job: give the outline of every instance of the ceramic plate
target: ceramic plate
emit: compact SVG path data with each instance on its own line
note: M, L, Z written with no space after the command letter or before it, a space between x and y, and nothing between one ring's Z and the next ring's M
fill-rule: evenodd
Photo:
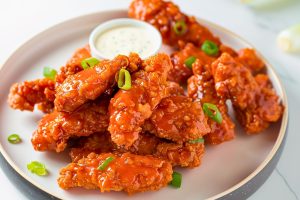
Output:
M156 192L148 192L129 196L121 192L113 192L102 194L97 190L74 189L67 191L60 189L56 181L60 169L69 163L70 159L66 153L57 154L49 152L43 153L34 151L30 143L31 134L37 128L37 124L43 114L37 111L33 113L17 111L10 108L7 103L7 96L11 85L15 82L36 79L42 77L43 67L49 66L57 69L64 64L76 49L88 43L88 37L93 28L101 23L114 18L127 17L126 10L117 10L96 13L76 18L57 25L39 34L19 48L5 63L0 72L0 144L0 149L7 162L25 179L30 182L36 187L57 198L78 200L87 199L101 199L105 200L114 199L148 200L169 199L173 200L219 198L228 199L244 199L256 190L267 178L277 163L283 144L287 125L288 111L286 95L281 83L272 67L268 64L268 73L278 94L286 108L282 119L261 134L248 137L237 124L236 130L237 136L235 140L215 146L208 146L200 167L193 169L176 169L183 174L182 188L178 189L166 187ZM199 21L209 27L226 44L236 49L251 47L248 43L236 35L221 27L204 20ZM26 164L34 160L38 160L46 165L50 173L48 177L39 177L27 171ZM23 140L21 144L13 145L7 142L7 136L13 133L19 134ZM162 51L168 51L167 47L163 47Z

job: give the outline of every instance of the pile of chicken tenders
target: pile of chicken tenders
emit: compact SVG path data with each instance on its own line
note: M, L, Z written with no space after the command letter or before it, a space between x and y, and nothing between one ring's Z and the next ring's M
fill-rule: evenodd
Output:
M45 113L32 136L31 142L35 151L52 151L59 152L70 150L71 163L60 171L58 183L61 188L68 189L75 187L83 187L87 189L98 189L102 192L113 191L124 191L130 194L146 191L157 190L166 186L174 179L173 170L175 166L192 168L200 166L206 145L216 145L235 138L235 125L228 113L228 100L231 103L237 120L248 134L258 134L280 119L284 109L266 73L265 63L258 57L253 49L247 48L236 51L225 45L205 27L193 17L183 14L173 2L159 0L133 0L129 9L129 17L148 22L159 30L166 45L170 45L175 51L170 55L160 53L143 60L134 52L127 56L119 55L111 60L101 60L94 66L86 69L81 65L82 61L92 57L88 45L77 50L65 65L61 67L54 79L45 78L13 84L8 98L10 106L14 109L32 111L36 108ZM130 75L130 87L120 87L117 80L123 70Z

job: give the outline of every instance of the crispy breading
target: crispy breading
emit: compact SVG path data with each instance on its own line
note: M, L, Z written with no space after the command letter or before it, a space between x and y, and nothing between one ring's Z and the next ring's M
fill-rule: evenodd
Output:
M71 149L70 154L72 162L78 162L81 158L85 157L91 153L94 152L98 154L111 152L116 153L121 153L130 152L134 154L143 155L154 155L154 156L165 160L169 162L174 166L189 167L198 167L201 163L201 159L204 153L204 143L198 143L194 144L190 143L177 144L157 137L151 134L147 133L141 133L138 138L130 148L126 149L118 146L112 142L108 133L96 133L94 134L77 140L75 147Z
M191 98L183 96L169 96L171 97L164 98L153 112L151 116L145 123L143 129L161 138L165 138L178 143L181 143L200 138L211 131L207 123L207 119L204 115L200 102L193 102Z
M53 107L53 102L55 98L55 83L53 80L46 78L42 78L44 79L39 79L31 81L25 81L20 83L16 83L11 86L8 98L8 102L10 106L14 109L31 111L33 111L35 105L39 105L41 110L47 113L47 112L52 111Z
M130 90L119 90L111 100L109 107L110 121L108 130L111 133L112 139L118 146L130 147L138 137L139 133L141 132L144 121L150 117L155 108L164 97L168 96L168 85L166 80L168 71L172 68L172 65L169 57L165 54L158 54L149 58L143 63L143 69L137 72L132 75L132 82Z
M219 45L220 41L218 37L214 36L207 28L202 25L193 17L188 16L181 12L178 6L170 1L156 0L134 0L131 4L128 11L129 16L136 19L145 21L151 24L157 28L160 32L162 36L165 43L170 45L174 47L178 47L178 42L181 41L185 43L191 42L192 43L199 47L205 40L209 40L214 42ZM174 30L174 26L176 26L184 21L187 30L179 34ZM179 31L182 30L183 27L178 27Z
M269 123L277 121L281 116L283 112L283 108L269 80L267 75L260 74L254 77L249 69L238 61L233 58L228 54L225 53L212 64L212 68L216 85L217 95L230 99L236 112L238 119L245 129L250 134L257 133L262 131L269 126Z
M56 74L56 79L57 85L61 84L69 75L73 75L83 70L81 63L83 60L91 57L91 54L89 45L87 45L83 47L76 50L72 56L68 61L65 66L62 66L59 71L57 75Z
M37 130L33 134L31 141L34 149L39 151L54 150L57 152L63 151L67 145L68 139L72 137L87 136L95 132L104 131L108 128L108 122L109 118L107 109L109 101L105 99L98 102L99 101L87 103L73 113L68 113L56 111L52 113L45 115L39 123Z
M215 121L208 117L208 123L211 129L211 132L204 136L206 142L213 144L218 144L226 141L231 140L235 137L234 130L235 125L230 118L228 114L228 109L226 103L226 99L218 96L215 89L215 83L211 72L210 65L206 65L201 62L198 58L193 65L193 70L194 74L188 81L188 95L195 100L199 100L202 104L207 103L211 103L217 106L221 114L223 119L221 124L219 124Z
M71 163L60 171L60 175L58 179L58 183L61 188L66 189L77 187L83 187L87 189L98 189L102 192L117 191L124 191L130 194L147 191L154 191L166 186L172 179L172 167L170 163L161 159L150 156L142 156L126 153L120 155L111 153L106 153L100 154L91 153L87 157L83 158L76 163ZM114 158L103 171L98 168L108 157Z

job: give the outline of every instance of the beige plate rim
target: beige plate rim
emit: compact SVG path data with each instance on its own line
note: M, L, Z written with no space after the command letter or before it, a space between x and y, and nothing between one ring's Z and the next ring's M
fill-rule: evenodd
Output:
M217 199L221 197L225 196L231 193L239 188L244 185L252 179L264 169L268 164L274 156L279 148L283 140L286 133L288 121L288 104L286 92L284 87L279 77L274 68L256 48L250 43L244 39L240 36L225 28L207 20L199 18L196 18L200 21L203 21L211 26L216 27L239 39L256 50L256 51L264 62L265 62L269 70L274 74L274 78L279 84L280 88L282 91L282 101L285 107L284 113L282 117L282 121L278 137L272 149L264 161L250 174L245 178L235 185L221 193L209 198L210 199ZM37 36L57 27L69 22L70 21L77 20L81 18L86 17L100 13L120 12L124 12L126 9L110 9L110 10L94 12L65 20L45 30L40 32L35 35L30 39L26 41L17 48L11 55L20 49ZM58 196L50 192L45 188L39 185L29 177L26 176L14 162L13 162L4 149L0 142L0 152L13 169L26 180L28 181L36 187L45 192L55 197L60 199ZM5 69L1 66L0 72ZM7 63L5 62L3 66Z

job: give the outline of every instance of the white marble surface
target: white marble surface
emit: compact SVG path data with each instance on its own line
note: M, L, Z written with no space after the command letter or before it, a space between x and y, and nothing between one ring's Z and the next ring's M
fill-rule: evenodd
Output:
M286 88L289 100L290 112L289 130L286 145L282 156L276 169L271 176L261 188L249 198L260 200L271 199L275 200L280 199L298 199L300 196L300 155L299 135L300 125L299 121L300 101L300 54L284 54L277 47L275 42L277 33L282 29L300 21L300 1L296 0L289 5L270 10L253 10L241 4L239 0L188 0L175 0L181 7L186 12L194 15L217 23L237 33L246 39L261 51L266 58L274 65L282 80ZM128 0L90 0L86 1L78 0L25 0L0 0L0 63L3 63L6 59L17 47L36 34L50 26L67 19L92 12L103 10L121 8L126 8L130 1ZM0 168L0 195L6 199L26 199L10 182Z

